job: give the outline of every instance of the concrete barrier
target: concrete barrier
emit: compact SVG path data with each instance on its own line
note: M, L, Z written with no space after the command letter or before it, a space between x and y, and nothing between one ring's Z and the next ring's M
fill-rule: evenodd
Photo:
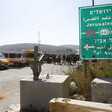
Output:
M93 102L83 101L68 99L62 98L55 98L51 100L49 104L50 104L50 112L112 112L112 105L110 104L97 103Z
M60 97L67 98L69 97L69 76L65 75L51 75L48 77L45 76L47 75L41 75L39 80L28 79L24 79L20 81L20 106L21 110L36 111L40 111L44 110L48 111L49 109L49 102L52 98L56 98Z
M96 78L92 81L91 86L91 101L98 102L108 103L112 103L112 78Z

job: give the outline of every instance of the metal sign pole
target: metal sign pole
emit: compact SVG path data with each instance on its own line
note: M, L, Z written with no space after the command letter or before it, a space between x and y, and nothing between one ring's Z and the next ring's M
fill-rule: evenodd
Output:
M94 6L94 0L92 0L92 6Z
M86 60L84 60L84 69L85 79L86 77L87 71L87 67Z
M34 46L34 60L37 61L38 61L38 46Z
M84 68L85 80L85 84L86 86L86 81L87 69L87 64L85 59L84 62ZM92 6L94 6L94 0L92 0Z

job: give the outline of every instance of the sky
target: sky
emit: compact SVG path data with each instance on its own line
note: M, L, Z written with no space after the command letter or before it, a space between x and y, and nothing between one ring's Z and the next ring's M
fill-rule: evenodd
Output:
M71 44L72 45L79 45L79 27L78 8L80 7L87 6L91 6L92 4L92 0L0 0L0 46L3 45L9 44L26 43L39 43L39 37L40 39L40 44L59 45ZM112 0L94 0L95 5L106 4L112 3Z

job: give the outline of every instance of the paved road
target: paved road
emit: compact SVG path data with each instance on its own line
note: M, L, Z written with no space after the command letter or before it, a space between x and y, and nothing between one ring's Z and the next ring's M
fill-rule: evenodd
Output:
M20 80L26 78L31 78L33 77L32 73L32 69L31 71L30 67L25 67L21 68L22 67L18 68L10 68L7 70L0 70L0 97L2 97L2 99L0 101L0 112L6 112L6 111L9 105L10 106L12 104L20 104L20 87L19 89L20 85L19 87L20 83ZM69 66L63 65L59 66L61 65L45 64L43 64L42 66L42 70L41 75L45 75L49 73L50 74L57 74L61 75L65 73L62 71L69 71L67 70L72 68Z

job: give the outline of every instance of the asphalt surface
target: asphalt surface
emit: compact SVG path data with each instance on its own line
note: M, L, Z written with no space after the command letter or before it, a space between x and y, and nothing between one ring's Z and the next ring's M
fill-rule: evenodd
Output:
M32 69L31 71L30 67L18 67L16 68L12 67L8 68L10 69L4 70L0 70L0 112L6 112L6 111L11 104L20 104L20 80L26 78L33 78ZM61 75L64 74L64 71L67 71L71 69L72 67L73 66L61 65L47 64L43 64L42 67L42 71L40 75L44 75L51 74Z

